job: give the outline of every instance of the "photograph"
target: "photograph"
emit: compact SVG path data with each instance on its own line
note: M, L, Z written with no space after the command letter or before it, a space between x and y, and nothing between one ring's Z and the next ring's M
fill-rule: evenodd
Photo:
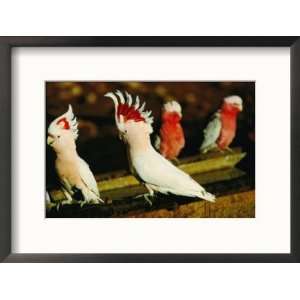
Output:
M255 81L249 81L115 81L45 81L46 118L45 130L46 172L45 195L45 218L255 218Z

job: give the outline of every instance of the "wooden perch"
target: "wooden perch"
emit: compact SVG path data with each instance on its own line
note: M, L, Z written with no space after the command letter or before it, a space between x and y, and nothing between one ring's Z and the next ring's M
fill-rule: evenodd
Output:
M255 218L255 191L248 191L219 197L215 203L211 203L206 201L198 201L181 205L176 206L172 209L166 209L164 208L151 211L137 212L130 212L124 217L147 218L216 218Z
M190 175L201 184L206 184L238 178L246 174L242 171L234 168L239 161L245 157L246 153L242 153L238 148L231 151L221 152L214 152L203 155L202 154L195 156L183 159L180 161L178 167ZM134 176L130 175L124 175L124 171L121 171L122 176L115 178L110 178L110 174L104 174L97 177L98 187L101 193L101 197L109 202L135 196L146 192L144 187L138 182ZM49 191L52 202L59 202L64 200L64 195L61 190L54 190Z
M57 210L54 208L47 212L47 217L60 218L105 218L112 217L119 218L136 217L140 218L171 217L183 218L188 217L220 218L243 217L251 218L255 217L255 193L248 184L247 179L243 177L231 181L209 185L207 188L212 192L218 191L216 202L213 203L194 198L159 195L153 198L151 207L143 198L136 199L134 198L128 198L105 205L87 205L81 208L79 205L66 205Z

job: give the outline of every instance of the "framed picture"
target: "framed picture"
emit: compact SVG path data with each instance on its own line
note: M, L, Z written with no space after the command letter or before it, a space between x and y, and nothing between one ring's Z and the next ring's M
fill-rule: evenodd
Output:
M2 37L0 41L1 169L0 232L0 259L5 262L299 262L299 210L297 180L299 173L299 161L297 153L300 149L298 116L300 109L296 99L300 97L300 40L296 37Z

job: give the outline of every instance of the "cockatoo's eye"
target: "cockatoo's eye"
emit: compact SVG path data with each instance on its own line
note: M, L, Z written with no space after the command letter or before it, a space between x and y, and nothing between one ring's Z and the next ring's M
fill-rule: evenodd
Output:
M58 140L61 136L59 135L57 136Z

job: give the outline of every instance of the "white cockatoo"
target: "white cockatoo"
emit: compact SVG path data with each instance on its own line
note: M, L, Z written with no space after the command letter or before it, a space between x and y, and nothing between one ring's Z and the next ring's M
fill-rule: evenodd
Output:
M48 145L52 147L56 153L55 167L61 184L62 190L67 200L61 204L69 203L70 204L75 196L79 194L82 205L86 203L98 203L103 201L100 196L96 181L88 165L77 153L75 141L78 136L77 121L73 113L71 105L69 105L68 111L54 120L50 125L48 129L48 136L47 141Z
M240 96L233 95L225 98L224 99L222 106L213 116L211 120L204 131L204 140L200 148L200 152L205 153L213 149L217 149L222 151L228 149L236 134L237 124L237 117L239 113L243 110L243 102Z
M152 132L152 125L153 119L150 111L144 111L145 103L140 106L140 101L138 95L134 101L132 96L126 92L126 99L120 91L116 91L115 93L111 92L105 95L113 100L115 107L115 121L121 138L126 144L128 148L129 163L131 171L145 186L149 193L144 197L148 200L148 196L154 197L154 192L159 192L165 194L171 194L192 197L197 197L209 201L214 202L215 196L209 193L191 177L175 166L155 150L151 144L150 135Z

